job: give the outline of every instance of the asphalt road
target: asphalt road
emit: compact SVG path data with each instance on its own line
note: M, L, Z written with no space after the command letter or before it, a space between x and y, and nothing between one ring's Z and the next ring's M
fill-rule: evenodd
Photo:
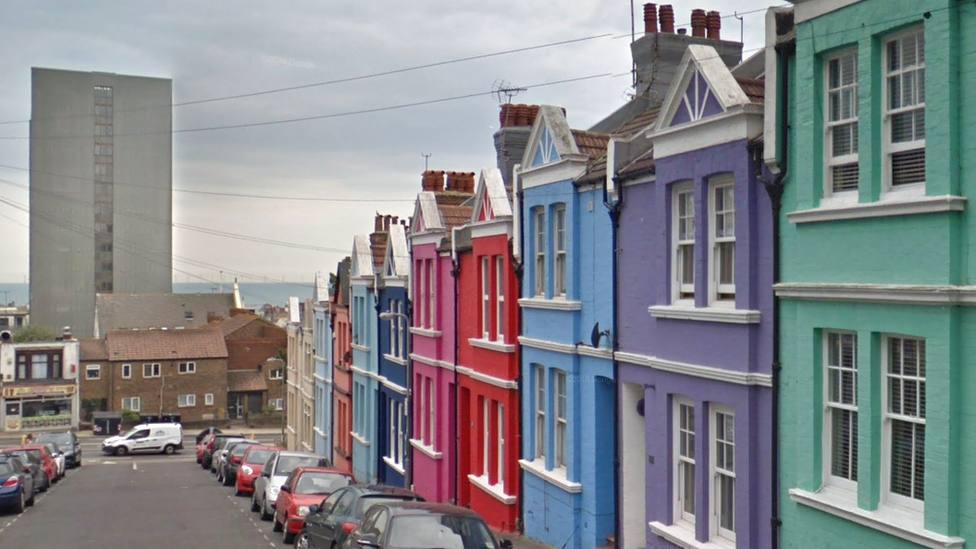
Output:
M81 439L83 447L83 467L69 471L66 477L44 494L38 494L36 505L20 515L0 511L0 547L26 547L30 546L75 548L138 547L144 549L167 548L252 549L284 546L279 533L271 533L271 522L262 522L256 513L250 513L250 498L234 497L232 489L220 486L212 475L196 465L194 452L189 448L173 456L155 454L118 457L101 455L100 448L101 439ZM16 441L1 441L0 447L16 446Z

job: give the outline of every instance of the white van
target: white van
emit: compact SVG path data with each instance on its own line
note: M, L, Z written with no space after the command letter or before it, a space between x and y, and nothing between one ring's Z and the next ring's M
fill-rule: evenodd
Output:
M118 436L110 437L103 441L102 452L121 456L131 453L137 453L160 452L168 455L184 448L182 440L183 433L181 424L169 423L151 423L137 425L127 432Z

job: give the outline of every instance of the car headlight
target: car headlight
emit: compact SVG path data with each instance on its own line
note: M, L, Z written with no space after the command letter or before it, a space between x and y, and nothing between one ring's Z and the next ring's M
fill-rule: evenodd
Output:
M269 494L271 497L275 497L278 495L279 489L280 488L275 487L271 487L269 490Z
M253 474L253 469L246 465L241 467L241 472L245 475L249 475Z
M297 515L300 517L304 517L308 515L309 511L309 507L305 506L300 506L297 511Z

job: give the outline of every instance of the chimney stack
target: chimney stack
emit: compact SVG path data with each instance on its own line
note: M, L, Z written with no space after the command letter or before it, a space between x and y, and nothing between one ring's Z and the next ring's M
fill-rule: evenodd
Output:
M385 215L383 219L383 232L388 232L389 230L390 223L392 215Z
M709 11L706 19L707 39L717 40L721 40L720 36L721 24L721 16L719 11Z
M374 222L374 232L383 232L383 216L377 213Z
M445 189L449 191L464 191L460 186L460 182L459 177L460 173L455 171L447 171L447 181Z
M429 170L424 172L423 171L422 187L424 191L439 192L444 190L443 172Z
M657 6L653 3L646 3L644 6L644 14L645 34L658 33Z
M659 10L659 17L661 25L661 33L674 34L675 30L674 23L674 13L672 5L662 5Z
M392 219L392 224L398 224L399 222L398 216L393 216Z
M706 34L706 26L707 18L706 11L702 9L693 9L691 17L692 36L705 38Z

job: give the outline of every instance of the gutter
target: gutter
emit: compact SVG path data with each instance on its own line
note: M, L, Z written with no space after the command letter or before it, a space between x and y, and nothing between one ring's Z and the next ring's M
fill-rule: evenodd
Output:
M612 298L612 309L611 346L613 353L612 369L614 378L614 454L613 458L614 492L614 547L621 547L622 540L621 535L622 530L621 517L621 450L621 412L620 408L621 394L621 383L619 373L619 363L615 355L619 349L618 330L619 315L618 300L618 268L619 258L618 241L619 221L624 202L623 197L623 187L617 177L609 177L613 169L612 165L608 162L607 170L608 178L617 188L611 191L604 184L604 204L607 208L611 221L611 246L612 260L611 264ZM611 194L616 194L616 200L611 202Z
M460 419L460 395L459 378L457 369L459 348L459 290L460 263L457 257L457 233L458 227L451 227L452 240L451 245L452 275L454 287L453 301L454 309L454 349L453 362L455 397L454 408L455 430L454 428L453 454L455 469L453 477L454 491L454 504L459 506L459 482L460 470L459 439L461 430Z
M521 164L516 164L513 169L513 189L514 199L517 203L514 214L518 216L516 242L512 254L512 262L518 285L518 295L521 296L524 268L521 251L521 240L524 234L523 195L520 176ZM517 447L521 456L522 448L523 429L521 428L522 418L522 404L525 398L523 379L523 356L520 345L517 349L517 370L516 383L518 395L516 406L516 412L520 427L518 430ZM524 497L525 487L525 471L520 465L517 469L519 474L518 505L518 514L516 529L520 535L524 535L525 529L525 501ZM521 333L523 322L523 308L518 306L518 326L516 333Z

